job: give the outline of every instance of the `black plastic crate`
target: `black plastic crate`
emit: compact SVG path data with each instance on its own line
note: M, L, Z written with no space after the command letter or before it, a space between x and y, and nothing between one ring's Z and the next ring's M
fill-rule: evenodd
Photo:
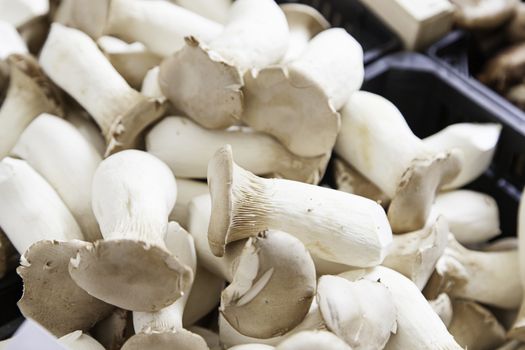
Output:
M0 339L5 336L2 331L4 325L21 316L20 312L17 306L17 303L22 294L22 284L21 279L14 270L5 276L4 278L0 279Z
M10 338L25 320L23 317L18 317L5 324L1 326L0 327L0 340L4 340Z
M278 0L276 1L281 4L286 3L302 3L317 8L334 27L341 27L345 29L362 45L364 52L364 63L368 64L385 55L401 48L401 41L395 34L364 5L357 0Z
M486 98L485 92L486 88L476 81L466 78L428 57L414 53L398 53L386 57L368 66L363 89L383 96L395 104L403 114L415 134L422 138L432 134L451 124L462 122L497 122L503 126L499 143L494 159L488 171L468 187L472 189L492 195L497 201L499 206L502 232L504 236L512 236L516 235L517 211L521 191L525 184L525 118L520 119L509 113L506 108Z

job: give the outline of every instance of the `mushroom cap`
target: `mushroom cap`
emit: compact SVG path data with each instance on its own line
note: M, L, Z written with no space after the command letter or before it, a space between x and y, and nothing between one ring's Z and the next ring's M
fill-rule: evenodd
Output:
M163 350L167 349L186 350L210 350L202 337L196 334L182 328L171 332L162 332L140 333L133 336L124 344L121 350L142 350L146 349L151 350Z
M410 166L403 175L398 185L396 193L390 204L388 211L388 218L394 233L411 232L422 228L426 222L436 195L442 185L444 185L455 179L461 169L461 153L454 149L448 152L442 152L427 158L417 158L413 160Z
M239 120L243 112L243 93L240 89L243 85L243 79L238 68L222 59L218 53L211 50L201 43L195 37L187 37L185 46L170 57L164 60L160 65L159 84L163 93L173 104L177 108L201 125L207 128L227 128Z
M243 121L256 130L267 132L276 138L294 154L304 157L313 157L322 155L333 149L341 123L339 113L335 110L322 86L311 79L301 71L292 67L276 67L265 68L259 71L253 70L245 75L245 101Z
M70 259L76 255L76 251L89 243L79 241L60 242L55 241L43 240L32 245L24 254L21 265L17 270L18 274L23 278L24 288L22 297L18 303L19 308L24 316L35 320L56 336L62 336L76 330L88 331L95 323L104 318L112 311L114 307L88 294L75 283L69 274L68 267Z
M122 239L114 240L100 240L79 250L77 256L71 259L69 270L71 276L78 285L90 294L111 304L127 310L150 312L157 311L174 303L192 283L193 277L192 271L167 251L157 246L147 244L141 241Z
M485 84L490 86L500 92L507 92L510 87L517 83L521 83L525 72L525 43L519 43L506 48L490 59L485 65L482 71L478 76L478 79Z
M515 12L518 0L451 0L452 3L456 5L455 17L457 25L470 29L487 29L496 27L503 23L513 16Z

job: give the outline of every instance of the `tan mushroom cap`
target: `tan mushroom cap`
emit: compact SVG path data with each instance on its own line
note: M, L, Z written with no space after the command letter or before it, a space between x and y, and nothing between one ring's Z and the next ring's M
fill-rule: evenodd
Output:
M414 231L422 228L426 222L436 195L441 186L453 180L459 173L461 169L461 154L456 150L445 152L441 152L429 158L415 159L403 175L388 210L388 217L393 232L400 233Z
M202 126L208 128L226 128L239 121L243 112L243 93L240 89L243 85L243 79L237 67L226 62L216 53L193 37L187 37L185 46L170 57L164 60L160 66L159 84L163 93L173 104L177 109L182 111Z
M76 330L88 331L95 323L104 318L112 311L114 307L88 294L71 279L68 269L69 261L76 253L79 248L89 244L81 241L62 242L45 240L34 244L23 254L21 266L16 270L22 278L24 283L24 291L18 305L23 315L36 321L42 325L56 336L62 336Z
M167 251L157 246L152 246L140 241L121 239L114 240L100 240L79 250L77 256L71 259L69 270L71 276L76 283L90 294L111 304L127 310L150 312L157 311L175 302L191 284L193 279L193 272Z
M493 28L503 23L513 16L515 12L518 0L451 0L452 3L456 5L457 8L455 12L456 23L460 26L471 29L484 29Z
M185 350L210 350L202 337L184 329L177 329L179 330L168 332L162 332L140 333L133 336L124 344L121 350L164 350L168 349Z

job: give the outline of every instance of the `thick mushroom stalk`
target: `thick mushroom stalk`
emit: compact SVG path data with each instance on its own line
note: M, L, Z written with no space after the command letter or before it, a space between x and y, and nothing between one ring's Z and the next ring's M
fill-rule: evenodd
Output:
M489 29L494 28L502 24L514 15L519 0L450 0L456 7L455 15L456 23L461 26L470 29Z
M437 195L435 202L432 208L433 215L440 215L444 217L448 223L450 231L458 241L463 244L470 244L483 243L497 236L501 233L500 227L499 214L497 203L494 198L486 194L468 190L458 190L456 191L444 192Z
M192 199L196 197L201 195L208 194L209 190L206 182L202 181L181 178L177 178L177 200L175 205L169 217L169 220L178 222L180 225L186 228L188 227L189 205Z
M63 345L70 350L104 350L104 347L98 342L90 336L86 334L79 330L70 333L65 335L58 339L58 342Z
M354 266L374 266L382 262L392 238L390 227L383 209L380 205L368 199L339 191L289 180L260 178L236 165L233 160L231 147L227 145L217 151L210 161L208 171L208 182L212 199L212 213L208 233L208 239L212 252L217 256L222 256L228 243L250 237L268 229L275 229L290 233L300 239L311 253L326 260Z
M4 21L0 20L0 37L2 37L2 41L0 44L0 60L5 60L9 55L14 54L28 54L28 50L26 45L22 38L13 25Z
M288 338L278 345L275 349L278 350L316 350L320 349L343 350L351 350L353 349L342 340L332 333L325 331L303 331Z
M392 199L388 212L388 217L394 233L402 233L421 229L425 224L437 191L444 185L452 181L458 174L461 168L460 151L434 152L428 149L421 140L413 134L400 112L393 104L381 96L359 90L352 95L341 112L342 118L342 128L335 147L336 153L353 166L361 173L367 177Z
M44 70L53 81L77 100L92 116L97 123L105 137L107 144L106 154L110 154L135 145L139 136L146 127L161 117L165 108L155 99L147 98L129 86L97 47L94 41L80 31L54 23L40 55L40 62Z
M242 127L232 127L227 130L213 130L205 129L189 119L181 117L167 117L153 127L146 137L146 150L165 162L177 177L194 178L206 178L208 162L219 148L226 144L230 144L236 155L236 160L240 166L257 175L264 175L273 174L278 177L304 182L313 183L319 182L323 175L330 154L312 158L302 158L291 153L271 136ZM193 152L186 152L189 148Z
M437 152L451 150L455 148L460 149L463 153L461 170L456 178L447 184L443 186L443 189L452 189L459 188L475 180L487 170L492 161L500 135L502 126L499 124L484 124L461 123L448 126L435 134L423 139L423 144Z
M170 0L173 2L189 10L219 23L225 23L227 20L229 10L232 4L232 0Z
M520 279L522 288L525 288L525 197L522 193L518 214L518 227L517 231L518 241L519 265ZM521 341L525 341L525 298L521 302L521 306L518 315L514 324L508 333L510 337Z
M300 324L308 312L315 294L316 280L315 268L309 253L300 241L287 233L269 230L248 239L242 251L230 285L222 292L220 311L225 320L240 333L250 337L259 338L271 338L285 334ZM284 284L288 284L288 288L282 289Z
M390 292L387 287L379 282L360 280L352 282L337 276L322 276L319 280L317 291L317 299L321 313L328 329L345 341L354 350L370 350L383 349L390 337L391 333L395 333L396 327L397 312Z
M274 0L237 0L230 8L228 19L223 32L213 40L201 42L202 39L195 35L187 38L185 47L161 63L159 78L161 89L174 106L203 126L209 128L225 128L238 122L243 114L243 76L246 71L253 68L261 68L278 62L284 55L288 46L289 32L285 16Z
M276 348L275 347L268 345L262 344L258 344L252 343L254 344L247 344L239 345L228 348L228 350L273 350Z
M246 105L242 120L256 130L266 132L274 136L292 152L300 156L307 157L318 156L330 151L334 145L340 128L340 116L337 112L346 102L352 93L360 88L364 78L363 52L359 43L342 28L333 28L322 32L313 38L300 56L283 67L279 66L265 68L261 70L252 70L246 77L245 95Z
M106 147L104 137L101 132L99 128L94 121L86 111L79 109L73 109L68 112L65 119L72 124L91 145L96 149L100 156L104 155Z
M448 327L452 321L453 313L453 309L452 302L449 296L445 293L441 293L436 299L430 300L429 299L429 303L434 311L438 315L448 329Z
M23 130L30 124L32 120L42 113L47 112L62 115L62 104L60 94L43 72L37 62L32 56L26 55L10 55L7 60L10 68L10 81L6 96L0 108L0 159L7 156L16 143Z
M448 245L443 255L436 264L436 269L425 288L424 293L429 299L433 299L443 291L453 298L462 298L471 300L505 309L514 309L519 307L523 293L519 280L507 277L519 269L518 252L514 250L491 252L483 252L468 250L457 242L452 235L449 235Z
M58 193L77 221L86 240L91 242L101 238L100 230L91 207L91 185L95 171L102 159L94 147L73 126L63 119L47 114L42 114L33 121L24 131L12 151L13 154L27 161L35 170L39 172Z
M462 347L458 345L443 323L414 283L402 275L388 268L379 266L372 269L349 271L339 275L353 282L362 278L373 281L379 281L388 288L392 295L397 312L397 329L396 334L392 334L384 350L417 350L421 349L450 350L462 350Z
M446 219L442 217L438 217L432 224L420 230L400 235L394 235L393 242L382 265L392 269L402 274L414 282L421 291L423 289L433 272L437 262L444 252L447 245L447 238L449 233L449 229Z
M133 150L118 152L101 162L95 174L93 181L92 206L104 239L80 250L70 264L70 274L78 285L92 295L111 304L128 310L153 312L170 305L179 298L191 283L193 277L190 269L168 252L164 240L168 223L168 216L174 205L176 196L176 185L174 177L168 167L158 159L144 152Z

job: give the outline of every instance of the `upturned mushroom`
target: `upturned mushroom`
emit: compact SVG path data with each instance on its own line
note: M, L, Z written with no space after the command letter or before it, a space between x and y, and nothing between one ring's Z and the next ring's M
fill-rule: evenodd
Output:
M316 350L320 349L343 350L353 350L345 342L332 333L325 331L303 331L291 336L275 347L275 350Z
M353 282L337 276L322 276L319 280L317 291L317 301L327 328L347 343L354 350L375 350L384 348L392 333L396 332L397 311L390 292L387 287L379 281L358 280Z
M237 162L244 168L258 175L272 175L288 179L317 184L323 176L329 157L329 153L321 156L310 158L303 158L291 153L271 136L242 127L232 127L227 130L210 130L204 128L187 118L179 117L166 117L152 128L146 136L146 150L165 162L177 177L194 178L206 178L208 162L213 156L217 149L226 144L230 144L235 153ZM186 152L189 148L193 152Z
M524 292L518 279L508 278L508 273L519 270L518 251L483 252L468 250L457 242L452 235L449 235L448 245L443 255L436 264L436 269L425 288L424 293L429 299L433 299L444 292L453 298L462 298L505 309L514 309L519 307Z
M267 132L276 138L293 153L305 157L318 156L330 151L334 145L341 125L340 115L336 112L342 108L352 93L360 88L364 78L363 51L359 43L342 28L333 28L324 31L314 37L300 56L283 66L275 66L252 71L245 76L245 109L241 120L256 130Z
M385 285L391 293L397 312L397 328L396 333L392 335L384 349L387 350L416 350L424 349L455 350L462 350L461 346L457 344L453 337L447 330L443 323L414 283L402 275L390 269L379 266L374 268L361 270L349 271L338 275L351 281L355 281L363 278L372 281L379 281Z
M285 16L274 0L237 0L230 8L226 25L220 35L209 41L194 35L186 39L186 45L170 57L163 61L160 67L159 83L163 92L176 108L206 128L226 128L238 122L243 114L243 75L252 68L259 69L278 62L284 55L288 47L289 31Z
M87 110L97 123L105 137L107 144L106 154L110 154L135 145L140 135L145 128L162 116L165 107L155 99L148 98L131 88L113 67L96 45L87 35L78 30L54 23L40 55L40 62L44 70L53 81L73 97L83 107ZM76 79L69 79L74 75Z
M28 50L26 45L22 38L14 26L7 22L0 20L0 37L2 37L2 41L0 44L0 60L6 59L9 55L14 54L28 54Z
M182 321L184 309L192 287L191 283L186 285L182 297L178 299L172 304L156 312L133 312L133 322L136 334L127 340L121 349L126 350L156 349L160 350L170 348L174 348L184 350L208 350L206 343L200 336L184 329ZM166 240L166 247L181 263L186 265L195 273L197 265L197 259L192 236L179 225L175 222L170 222L167 229Z
M260 178L238 166L234 163L231 147L227 145L218 150L210 161L208 169L208 183L212 200L212 211L208 233L208 238L212 253L219 257L224 255L225 248L228 243L254 236L268 229L282 230L296 236L312 254L329 261L342 263L352 266L375 266L383 261L392 238L390 227L384 211L380 205L366 198L330 189L289 180Z
M225 23L227 20L229 10L232 4L232 0L170 0L185 8L202 16L210 19L219 23Z
M449 126L423 140L424 144L437 152L450 150L457 148L463 152L462 165L460 172L456 178L442 187L446 190L462 187L476 179L488 169L492 161L498 142L502 128L500 124L486 123L487 124L459 123Z
M492 29L504 23L514 15L518 0L450 0L455 6L456 4L455 16L456 23L460 26L469 29Z
M35 170L41 174L60 196L73 215L79 225L85 239L90 242L101 238L100 230L91 207L91 185L95 171L102 159L95 149L73 126L63 119L47 114L42 114L35 119L24 131L13 149L12 154L27 161Z
M435 196L440 188L453 180L459 174L461 167L461 152L455 150L443 152L435 152L427 148L423 142L412 133L401 113L391 102L381 96L363 91L353 93L342 111L342 130L338 137L335 149L336 153L374 183L388 196L392 199L388 211L388 217L394 233L408 232L420 229L425 225Z
M186 228L188 227L189 205L193 198L201 195L208 194L209 190L206 182L191 179L177 178L177 200L173 209L169 216L170 220L178 222L182 226Z
M164 242L168 220L168 216L174 205L176 197L176 185L174 177L168 167L158 159L145 152L134 150L127 150L115 154L101 162L94 175L92 191L92 206L104 239L79 250L77 256L71 259L70 273L74 281L90 294L109 303L127 310L153 312L170 305L181 296L193 279L192 271L169 252Z
M434 311L438 315L448 329L448 327L452 321L453 313L453 309L452 302L449 296L445 293L440 293L437 298L429 301L429 303Z
M37 62L32 56L15 54L6 58L10 68L10 81L6 96L0 108L0 159L7 156L16 143L23 130L30 124L32 120L42 113L48 112L58 115L62 115L62 104L60 94L43 72Z

